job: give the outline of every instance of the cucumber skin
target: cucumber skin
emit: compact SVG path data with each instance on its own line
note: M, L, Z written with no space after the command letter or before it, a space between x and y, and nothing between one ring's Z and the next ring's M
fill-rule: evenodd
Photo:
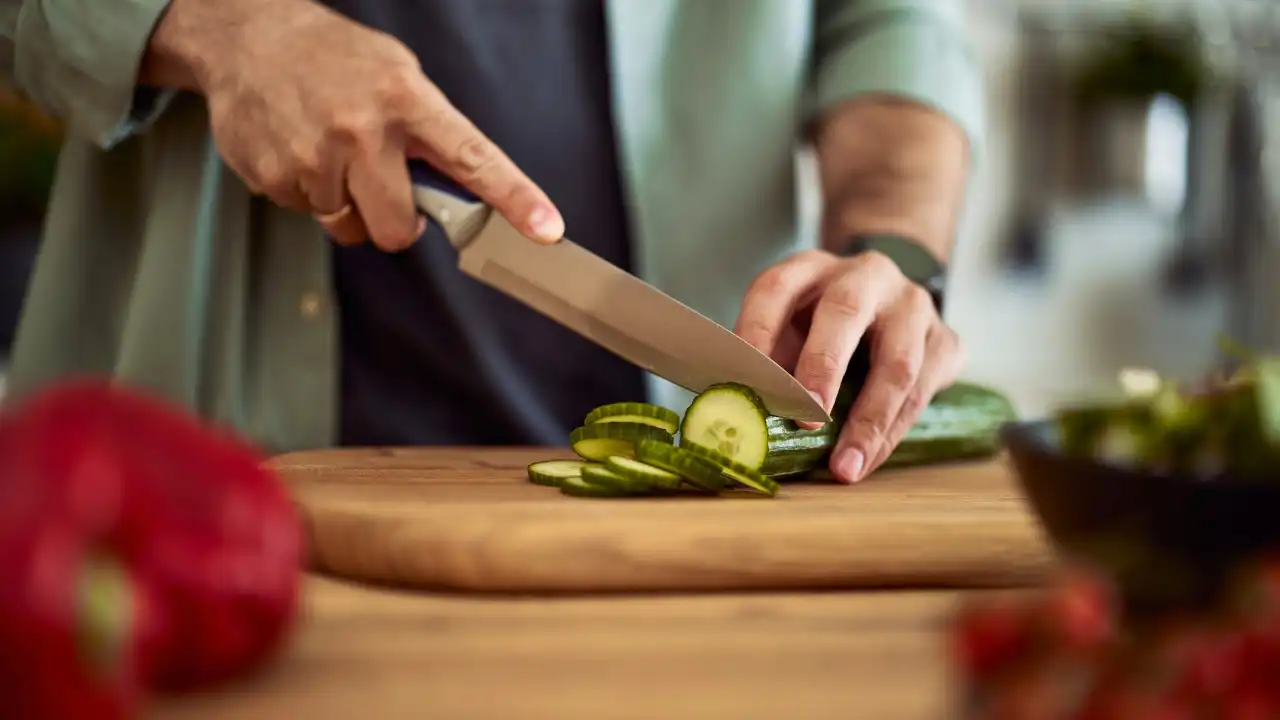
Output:
M1002 425L1017 419L1016 410L1002 393L986 386L968 382L957 382L936 395L916 423L881 467L892 468L991 457L999 451L998 431ZM835 422L816 430L802 430L792 421L774 417L769 418L769 452L761 471L768 477L776 479L794 477L824 468L852 401L842 387L843 402L839 402L834 413Z
M768 435L768 451L765 461L760 470L766 477L777 478L804 473L816 467L824 465L839 433L831 423L816 430L806 430L799 427L791 420L772 416L767 419Z

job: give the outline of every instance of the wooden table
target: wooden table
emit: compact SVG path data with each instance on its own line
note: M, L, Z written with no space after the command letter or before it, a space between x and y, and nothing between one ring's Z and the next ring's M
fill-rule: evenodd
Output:
M498 599L400 592L315 577L308 580L306 619L288 652L262 676L208 696L164 701L152 716L163 720L385 718L604 720L614 718L662 718L806 720L934 719L952 717L941 626L960 595L954 592L858 592Z

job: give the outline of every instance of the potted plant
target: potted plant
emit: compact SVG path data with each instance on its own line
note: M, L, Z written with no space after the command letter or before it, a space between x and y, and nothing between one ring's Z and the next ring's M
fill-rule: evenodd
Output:
M1072 97L1089 153L1082 153L1087 180L1094 188L1106 191L1143 190L1148 116L1153 103L1159 95L1172 98L1191 116L1208 80L1208 66L1201 53L1201 44L1193 26L1188 23L1160 22L1145 13L1137 12L1104 37L1101 48L1081 69L1075 80Z
M40 112L11 89L0 86L0 173L0 361L7 356L38 245L39 233L52 184L62 136L60 125Z

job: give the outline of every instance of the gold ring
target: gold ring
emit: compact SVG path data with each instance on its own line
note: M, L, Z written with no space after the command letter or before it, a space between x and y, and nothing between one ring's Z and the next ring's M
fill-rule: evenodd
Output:
M335 212L326 214L319 213L315 213L314 216L318 221L324 224L331 224L340 220L352 212L353 208L352 203L347 203Z

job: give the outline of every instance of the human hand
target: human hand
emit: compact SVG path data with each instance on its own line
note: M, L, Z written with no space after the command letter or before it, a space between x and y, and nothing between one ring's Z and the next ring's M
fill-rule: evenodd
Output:
M830 413L850 359L865 335L871 341L871 371L843 427L831 457L830 470L840 482L855 483L880 466L914 424L935 393L954 382L965 364L965 351L957 334L942 322L927 291L904 276L889 258L875 251L844 259L823 251L806 251L794 255L757 276L747 292L734 332L790 370Z
M368 239L381 249L398 252L412 244L426 227L414 206L407 159L420 158L474 193L534 241L555 242L564 234L564 221L551 201L512 161L455 108L423 73L415 55L395 38L356 23L311 0L175 0L153 35L151 53L181 63L207 101L214 139L226 163L255 191L283 206L313 214L340 244L359 244Z

